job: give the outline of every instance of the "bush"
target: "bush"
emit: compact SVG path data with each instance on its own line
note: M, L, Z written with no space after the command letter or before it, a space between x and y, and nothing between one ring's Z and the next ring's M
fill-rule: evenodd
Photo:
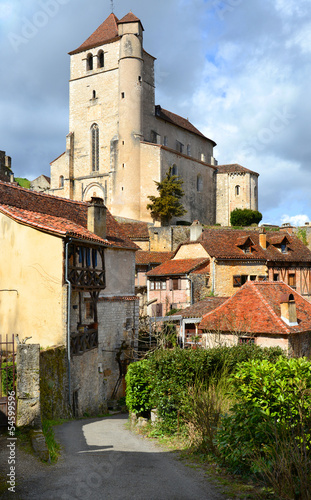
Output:
M262 219L262 215L259 211L255 211L250 209L237 209L239 208L232 210L230 217L230 222L232 226L249 226L253 224L259 224L259 223Z
M223 418L221 428L218 433L217 438L219 452L225 462L236 472L260 472L254 461L254 457L268 456L271 451L271 446L275 446L275 437L271 432L271 426L275 427L277 433L288 431L301 443L310 441L311 401L311 364L306 358L290 359L280 357L275 363L265 360L253 360L239 365L237 370L231 378L236 402L232 407L228 415ZM300 434L303 429L303 435Z
M9 391L10 392L14 390L13 379L13 363L11 362L6 362L2 364L1 376L2 384L2 394L7 395ZM14 365L14 379L16 382L16 365Z
M131 364L128 369L125 379L126 379L126 403L128 410L136 414L145 415L149 413L152 407L150 397L149 361L147 360L143 360Z

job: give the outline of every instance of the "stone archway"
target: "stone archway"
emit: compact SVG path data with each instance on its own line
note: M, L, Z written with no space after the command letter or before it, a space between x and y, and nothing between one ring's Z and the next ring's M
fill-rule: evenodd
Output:
M93 197L101 198L105 201L103 202L106 203L106 195L104 187L100 184L94 182L85 187L83 191L83 201L91 201L92 196Z

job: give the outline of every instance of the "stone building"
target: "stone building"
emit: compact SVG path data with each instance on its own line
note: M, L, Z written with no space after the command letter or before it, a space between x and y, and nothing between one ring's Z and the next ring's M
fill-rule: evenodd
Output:
M31 181L30 185L30 189L31 189L38 192L45 192L49 191L50 187L50 178L47 176L42 174L32 181Z
M89 201L92 196L101 197L113 215L140 221L153 221L146 207L150 195L158 195L155 182L161 181L170 167L183 180L184 196L182 202L187 212L182 218L183 223L199 219L205 224L216 223L216 198L226 182L224 173L232 171L232 167L226 165L218 167L214 155L215 142L205 136L186 119L155 105L154 57L143 49L143 27L141 22L134 14L130 13L120 20L112 13L81 46L70 52L71 64L69 90L70 94L69 131L66 141L66 151L51 163L51 187L53 194L76 200ZM234 206L257 208L257 175L241 167L243 179L239 179L240 190L235 200ZM227 224L227 211L224 206L229 200L228 195L220 197L217 221L222 224ZM220 172L220 180L217 187L218 172ZM229 176L230 183L237 181ZM173 218L172 223L179 222Z
M78 202L37 192L0 182L0 237L2 257L0 267L0 313L2 334L18 334L20 339L30 337L32 343L38 343L41 347L64 346L68 357L67 375L70 381L70 397L78 415L83 415L84 410L95 413L105 409L105 405L110 397L124 395L123 377L126 363L133 359L138 325L138 301L135 295L135 253L138 247L126 237L100 199L93 199L90 203Z
M7 182L13 182L14 180L14 175L11 169L11 157L7 156L4 151L0 151L0 181Z

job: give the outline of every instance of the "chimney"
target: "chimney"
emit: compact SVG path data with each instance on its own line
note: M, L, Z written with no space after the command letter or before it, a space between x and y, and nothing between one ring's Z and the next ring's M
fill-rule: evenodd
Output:
M92 197L91 201L88 205L87 220L87 229L95 234L100 237L104 239L106 238L106 207L102 199L97 197Z
M203 229L202 225L201 224L198 220L195 220L190 227L190 241L195 241L201 236Z
M259 237L259 243L262 248L265 249L267 248L266 235L265 229L264 228L260 230Z
M293 294L282 294L280 302L281 310L281 318L286 324L290 326L294 326L298 325L297 318L296 306L294 296Z

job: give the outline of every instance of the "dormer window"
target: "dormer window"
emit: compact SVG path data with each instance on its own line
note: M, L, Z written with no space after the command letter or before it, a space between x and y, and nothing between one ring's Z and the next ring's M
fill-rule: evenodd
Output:
M252 253L252 246L254 246L254 242L252 240L249 236L245 236L237 239L237 243L236 244L245 254L249 254Z
M287 246L285 242L281 244L281 252L283 253L287 253Z
M88 54L87 59L87 71L89 71L93 70L93 56L92 54Z

